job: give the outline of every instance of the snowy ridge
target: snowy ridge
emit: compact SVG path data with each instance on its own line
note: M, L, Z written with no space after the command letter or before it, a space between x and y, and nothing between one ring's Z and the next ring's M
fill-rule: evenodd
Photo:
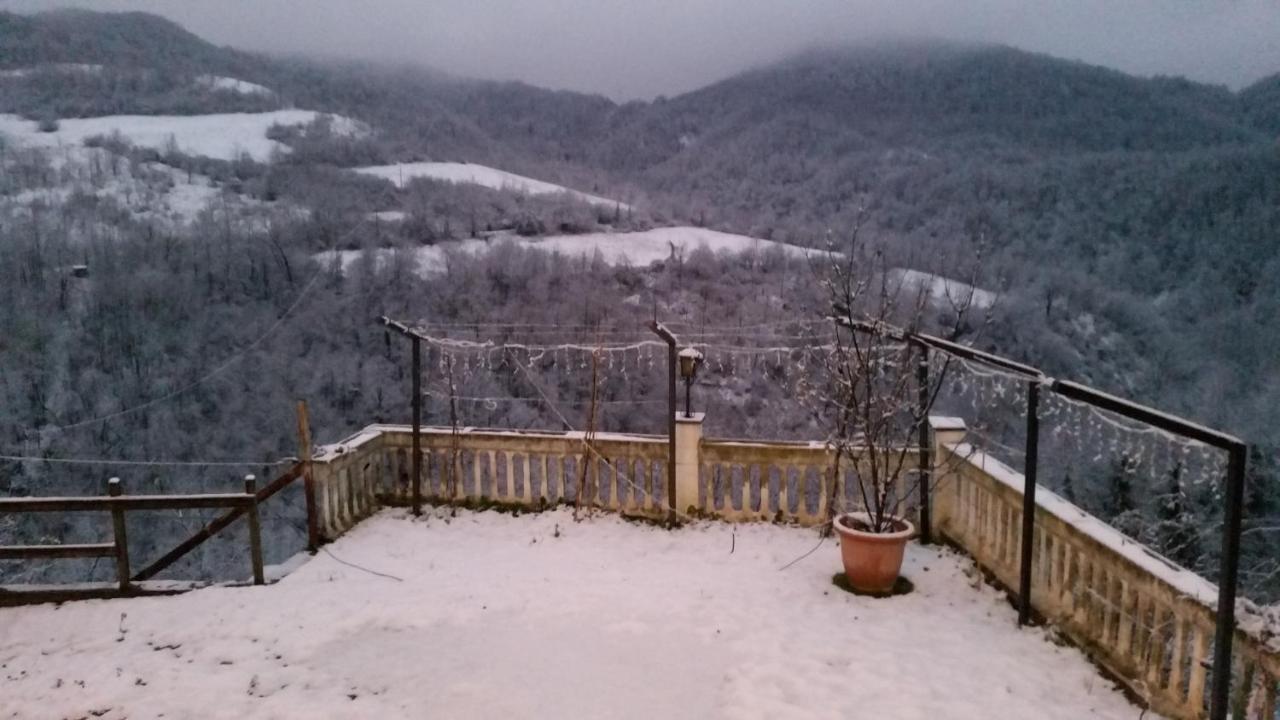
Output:
M275 92L264 86L235 78L212 75L201 75L196 78L197 85L208 89L234 92L247 95L255 95L272 96Z
M72 63L55 63L47 65L0 70L0 78L19 78L26 77L38 71L46 70L61 73L79 73L94 74L102 72L105 66L98 64Z
M415 259L417 272L425 276L445 272L448 253L458 252L474 254L491 251L506 242L518 247L557 253L570 257L594 257L598 254L605 263L644 266L669 259L674 250L688 259L690 253L700 248L715 252L732 253L778 251L792 257L803 258L811 251L793 245L694 227L668 227L628 233L612 233L608 232L538 237L503 235L494 238L451 241L407 250ZM359 258L362 250L319 253L318 259L327 264L337 258L346 269ZM395 251L387 249L373 250L378 263L390 261Z
M39 132L37 123L12 115L0 114L0 134L10 136L22 144L54 148L82 144L89 137L118 133L131 144L163 151L172 141L179 150L188 154L232 161L243 153L258 161L268 161L274 152L289 152L288 146L267 138L267 132L273 125L298 126L309 124L325 114L307 110L281 110L261 113L234 113L181 116L168 115L146 116L124 115L60 120L54 132ZM332 131L337 134L356 135L364 132L363 124L342 116L330 116L332 120Z
M559 185L478 164L451 162L413 162L397 164L354 168L355 172L385 179L402 188L415 177L459 183L475 184L495 189L533 195L551 195L565 193L590 204L629 209L628 205L613 199L578 191Z
M934 303L963 305L967 303L977 309L986 309L992 307L997 300L997 294L989 290L981 289L960 281L938 275L910 269L894 269L892 273L895 281L901 283L903 289L912 292L916 292L925 287Z

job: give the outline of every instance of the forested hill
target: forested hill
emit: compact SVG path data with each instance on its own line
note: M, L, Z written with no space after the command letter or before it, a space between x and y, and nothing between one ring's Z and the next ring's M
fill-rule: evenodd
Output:
M252 70L255 61L251 55L212 45L174 23L158 16L140 12L120 13L100 13L78 10L61 10L32 15L0 12L0 67L15 68L50 63L98 64L129 68L167 69L171 71L218 72L233 73Z
M15 135L0 137L0 453L88 458L273 459L294 452L292 402L307 398L320 439L330 440L371 421L403 421L405 362L369 320L383 314L457 324L493 321L638 327L656 308L668 321L730 325L816 318L812 271L785 249L743 256L679 255L640 269L552 258L491 240L588 233L631 251L634 231L688 224L812 247L845 237L857 223L897 268L944 274L976 264L978 285L1001 295L988 323L975 320L960 339L1239 434L1262 448L1251 464L1258 477L1274 481L1274 410L1280 403L1280 245L1280 74L1238 92L1174 78L1143 78L1005 47L914 41L812 51L676 97L620 104L599 96L455 77L421 68L269 56L218 47L154 15L63 11L30 16L0 13L0 122ZM823 429L771 376L727 377L709 369L721 435L817 437ZM518 378L483 373L462 394L522 401L462 407L463 424L561 427ZM661 381L610 381L602 429L661 430ZM0 492L72 494L96 487L97 475L48 464L0 461ZM490 184L401 175L416 160L472 173L462 163L486 165ZM501 185L512 172L582 192L539 195ZM1103 498L1106 476L1071 467L1079 496ZM1256 507L1280 508L1276 482L1250 484ZM158 472L145 480L188 491L198 478ZM550 376L566 404L582 399L580 381ZM424 277L414 260L442 257L450 272ZM475 255L440 248L453 241L500 248ZM106 131L131 114L132 137ZM1066 483L1065 474L1045 468L1046 483ZM172 131L179 126L195 144L180 147ZM427 421L446 420L433 402Z
M1246 115L1252 124L1280 142L1280 73L1261 80L1242 91L1241 97Z
M811 157L829 157L868 149L911 148L926 151L1032 150L1057 154L1114 150L1165 151L1256 141L1260 133L1247 122L1241 100L1227 89L1167 78L1141 79L1110 70L1002 47L921 42L810 52L783 63L750 72L673 99L631 108L618 116L601 152L617 152L627 137L636 145L615 161L642 169L674 158L688 148L716 146L746 134L758 140L780 131L784 142L803 132L807 141L788 147Z
M988 256L982 281L1006 294L1004 348L1060 372L1079 367L1097 383L1178 409L1202 408L1221 382L1207 382L1195 346L1212 347L1280 300L1275 285L1257 280L1280 271L1270 229L1280 224L1280 75L1238 92L1174 78L1138 78L1107 69L1002 47L917 40L808 52L671 99L617 104L605 98L514 83L467 80L424 69L269 57L215 46L156 16L65 11L26 16L0 13L0 68L15 69L74 63L102 66L100 72L8 78L0 109L34 118L306 108L356 117L373 128L369 137L325 143L295 137L287 165L240 172L239 188L267 198L286 191L324 218L340 208L386 210L385 194L329 168L427 159L478 162L614 197L639 198L638 208L656 224L689 223L812 246L844 232L865 212L868 230L927 267L932 257L984 242ZM464 224L475 226L477 212L435 203L443 219L402 227L403 242L432 243ZM1273 368L1268 337L1230 356L1243 387ZM271 95L194 91L191 76L220 73L271 88ZM1251 396L1202 420L1253 428L1264 408ZM1082 316L1098 337L1082 336ZM1101 350L1100 337L1123 338Z

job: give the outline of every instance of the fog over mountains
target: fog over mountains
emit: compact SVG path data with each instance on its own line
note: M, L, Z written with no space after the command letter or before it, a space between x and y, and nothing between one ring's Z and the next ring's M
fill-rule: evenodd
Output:
M1236 91L1177 78L1145 78L1003 46L932 41L894 41L812 50L672 98L619 103L602 96L464 78L407 67L273 57L216 46L155 15L69 11L34 15L0 13L0 393L0 454L271 459L294 453L292 401L305 396L322 441L372 421L404 421L406 364L370 320L380 314L447 322L509 321L637 327L650 316L717 325L815 319L821 310L803 254L786 250L718 256L689 246L652 265L629 267L586 257L552 257L526 249L549 235L627 244L627 232L690 226L808 249L843 243L856 224L896 268L968 279L999 297L989 322L977 320L963 340L1240 434L1258 445L1255 507L1275 513L1273 409L1280 403L1280 247L1280 74ZM808 438L815 426L768 377L718 379L719 433ZM0 462L0 490L78 492L97 487L101 472L77 474L35 463ZM463 162L581 192L533 193L499 182L449 182L439 176ZM466 408L469 424L556 427L546 407ZM662 413L643 408L606 414L607 430L657 431ZM605 388L610 399L660 400L665 389L657 376ZM528 395L515 378L476 378L468 393ZM413 261L425 247L447 258L447 274L419 272ZM217 118L196 128L190 117L239 113L237 136ZM452 252L463 240L497 247L490 253ZM137 116L173 129L148 139ZM406 179L389 169L411 163L423 176ZM565 378L561 396L570 403L581 391ZM182 482L223 482L212 470ZM328 251L347 251L358 259L343 266ZM169 398L102 423L94 419ZM428 404L428 421L441 422L443 407ZM177 483L157 472L136 482ZM1108 482L1102 470L1079 491ZM74 265L88 265L89 278L71 276Z

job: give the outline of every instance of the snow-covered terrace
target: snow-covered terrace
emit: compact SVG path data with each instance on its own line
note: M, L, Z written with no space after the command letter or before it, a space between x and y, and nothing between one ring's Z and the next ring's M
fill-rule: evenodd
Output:
M856 598L830 583L839 563L833 541L786 569L779 569L814 548L816 534L798 527L702 522L671 532L600 513L577 522L569 509L516 516L490 512L430 510L420 519L393 508L366 520L275 586L210 588L175 597L86 602L0 610L1 715L8 718L103 717L592 718L1136 718L1139 711L1076 650L1053 643L1049 631L1016 628L1014 612L1000 593L983 584L971 560L944 548L911 546L904 573L915 583L915 593L889 599Z
M1204 718L1215 625L1213 585L1147 550L1047 490L1037 495L1030 602L1046 626L1020 629L1003 588L1018 586L1023 476L968 443L962 421L932 417L933 533L950 545L910 545L904 572L915 592L882 600L849 595L831 583L840 566L834 540L815 545L828 501L852 508L847 481L827 489L820 470L830 459L822 443L703 440L697 419L677 423L674 475L669 476L666 438L599 432L590 441L600 460L595 492L581 488L582 433L423 428L422 497L501 506L519 515L441 507L415 518L400 506L411 498L410 428L379 424L319 450L313 462L317 530L332 542L274 586L206 588L183 595L0 609L0 717L529 717L1138 718L1144 711L1126 698L1140 697L1147 717ZM1280 644L1244 612L1235 645L1234 717L1274 720ZM673 531L622 517L665 517L670 491L687 522ZM568 509L581 491L593 510L579 519Z

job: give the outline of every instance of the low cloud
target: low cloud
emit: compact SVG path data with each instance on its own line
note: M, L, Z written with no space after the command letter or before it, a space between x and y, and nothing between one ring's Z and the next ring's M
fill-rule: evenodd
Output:
M754 65L770 62L811 45L840 43L902 35L1002 43L1144 75L1167 74L1238 87L1280 70L1280 5L1269 0L1204 0L1192 4L1160 0L1038 0L901 0L891 3L880 0L650 0L627 2L616 0L322 0L221 0L217 2L174 2L170 0L98 0L89 4L49 0L12 0L0 6L21 12L76 5L101 10L142 10L164 15L211 41L251 50L421 63L461 75L526 81L537 85L601 93L619 100L685 92Z

